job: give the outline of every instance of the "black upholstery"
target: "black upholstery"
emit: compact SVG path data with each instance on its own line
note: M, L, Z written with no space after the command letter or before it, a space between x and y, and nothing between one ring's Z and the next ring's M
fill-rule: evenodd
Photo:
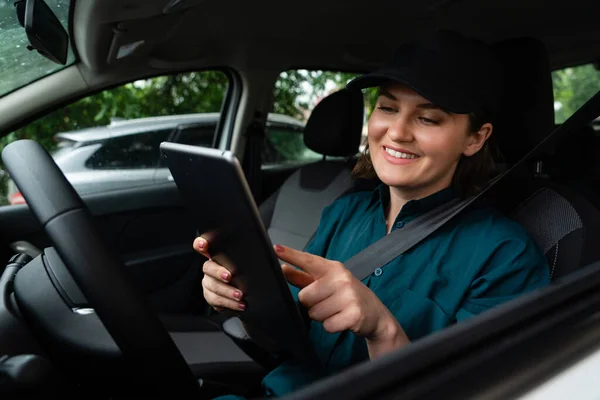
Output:
M550 169L548 174L541 173L539 161L561 157L563 152L553 157L555 148L550 147L498 185L494 190L496 204L526 229L544 252L548 261L553 280L583 266L600 259L600 247L593 242L600 237L600 212L580 194L556 182L557 171ZM506 109L495 126L495 132L498 136L500 148L506 161L511 164L518 160L555 129L551 74L545 48L542 42L529 38L511 40L495 46L505 69Z
M505 86L503 103L505 107L500 118L494 123L497 142L506 162L512 164L521 158L551 132L555 126L554 105L552 83L549 63L544 44L534 38L516 38L493 45L504 71L503 81Z
M595 173L594 169L595 165L596 151L597 146L595 137L596 135L593 127L587 125L575 131L560 139L557 143L557 148L560 149L560 156L553 159L550 167L553 168L553 173L555 177L561 180L568 180L577 175L586 175Z
M261 216L273 243L277 243L303 250L317 228L323 208L354 187L355 182L351 175L352 168L356 160L354 156L358 153L362 130L364 111L363 94L343 89L321 100L312 112L304 132L306 145L314 151L330 156L344 156L348 159L334 160L322 160L302 167L288 178L276 193L260 205Z
M518 191L523 194L529 194L511 213L512 217L520 223L530 234L544 252L549 265L552 279L557 279L583 266L587 265L600 259L600 247L595 243L600 236L600 212L578 192L573 191L562 185L551 182L545 179L528 180L527 186Z
M591 126L586 126L574 132L573 132L558 142L557 147L560 151L560 156L554 157L547 165L550 175L554 177L556 181L573 190L581 194L597 208L600 208L600 177L596 154L598 147L595 131Z

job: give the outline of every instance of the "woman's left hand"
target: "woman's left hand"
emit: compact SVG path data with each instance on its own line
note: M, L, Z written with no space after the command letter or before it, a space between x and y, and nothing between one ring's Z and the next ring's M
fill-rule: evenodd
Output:
M396 319L387 308L372 291L356 278L341 263L279 245L275 245L275 251L280 259L299 268L299 270L288 265L283 265L282 269L289 283L301 289L298 296L299 301L307 308L309 317L316 321L322 322L325 330L332 333L348 330L366 338L371 358L382 354L409 342L408 338Z

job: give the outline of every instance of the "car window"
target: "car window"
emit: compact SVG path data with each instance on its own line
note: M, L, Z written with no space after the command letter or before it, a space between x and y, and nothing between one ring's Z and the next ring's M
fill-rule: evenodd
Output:
M271 126L266 128L265 141L262 155L263 165L278 165L301 162L307 162L314 161L324 158L321 154L317 153L306 147L303 136L303 130L299 128L276 126Z
M552 71L552 79L554 96L555 120L557 124L561 124L597 92L600 88L600 64L586 64Z
M594 206L600 210L600 116L591 124L573 131L556 141L556 149L561 149L546 160L543 166L543 170L556 181L586 198ZM600 89L600 72L593 63L560 69L553 71L552 78L554 97L555 121L559 125L565 121Z
M212 145L223 102L229 88L228 76L221 71L200 71L156 77L132 82L94 94L58 109L0 139L0 152L9 143L18 139L31 139L40 143L52 156L73 186L82 195L98 193L122 188L149 185L165 181L155 178L152 172L158 165L160 142L169 139L178 126L205 126L201 129L182 133L181 139L191 144ZM18 189L7 174L0 175L0 205L23 203ZM116 174L120 170L129 171Z
M330 94L345 87L348 82L360 74L331 71L298 69L283 71L276 82L274 90L273 114L282 115L299 121L304 125L307 121L312 111L318 102ZM304 163L322 159L322 155L315 152L305 146L302 129L296 127L284 128L279 125L268 126L265 135L265 141L262 152L262 160L263 166L274 166L292 163ZM376 94L373 90L365 90L365 115L369 115L372 110ZM366 140L366 127L363 131L363 141Z
M91 169L142 169L155 168L159 161L160 155L160 143L167 140L171 131L172 130L152 131L139 134L133 134L108 141L104 144L85 162L85 166Z
M214 133L217 125L205 125L201 126L179 127L179 134L176 139L176 142L183 144L190 145L205 147L212 147L213 143Z
M57 64L41 56L37 52L28 50L29 41L23 27L19 24L13 1L0 1L0 97L14 90L42 77L53 73L70 65L76 60L71 47L69 46L66 65ZM55 14L64 27L68 30L70 0L45 0L46 3Z

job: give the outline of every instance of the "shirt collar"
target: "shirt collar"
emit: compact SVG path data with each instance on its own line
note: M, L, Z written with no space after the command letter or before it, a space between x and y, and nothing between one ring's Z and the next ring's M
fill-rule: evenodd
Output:
M421 199L411 200L406 203L401 210L397 218L404 218L408 217L412 219L429 211L453 199L456 195L455 190L451 186ZM371 198L372 204L377 202L385 217L385 212L390 200L389 186L382 183L374 190Z

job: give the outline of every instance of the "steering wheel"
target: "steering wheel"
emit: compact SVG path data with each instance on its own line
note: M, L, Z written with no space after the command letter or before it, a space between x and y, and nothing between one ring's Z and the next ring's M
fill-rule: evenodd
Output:
M141 384L140 392L170 395L175 391L184 394L182 398L202 398L201 387L183 357L156 314L145 302L143 297L130 282L124 272L124 267L114 251L103 241L86 206L45 149L33 140L21 140L9 144L2 153L2 159L12 178L16 183L33 213L43 227L58 254L75 282L120 350L128 364L133 366Z

